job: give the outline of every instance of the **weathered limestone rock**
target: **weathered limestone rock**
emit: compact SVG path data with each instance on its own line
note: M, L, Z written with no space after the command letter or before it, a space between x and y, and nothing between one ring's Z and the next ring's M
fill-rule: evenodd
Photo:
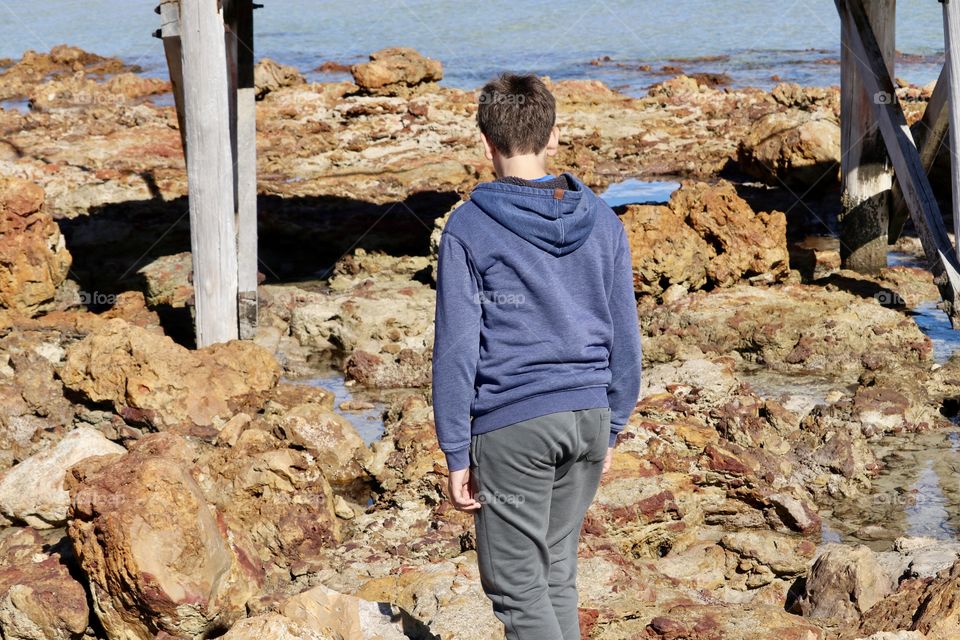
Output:
M321 634L300 625L279 613L274 612L243 619L233 625L227 633L221 637L225 640L341 640L329 634Z
M332 484L348 484L365 474L364 468L370 459L370 451L349 420L326 407L312 403L303 403L292 408L278 417L275 429L278 435L297 447L306 449L315 459L324 475Z
M0 471L5 469L54 443L66 433L73 421L75 408L64 396L62 382L56 378L55 365L63 357L62 334L12 325L6 335L0 339Z
M65 280L71 264L71 258L57 224L44 209L44 192L42 188L28 181L7 176L0 176L0 308L7 308L31 315L50 307L55 298L57 289Z
M956 638L960 623L960 561L942 572L935 578L908 579L901 582L898 590L870 608L856 627L841 634L842 639L858 638L879 632L900 630L920 632L927 640L946 640Z
M251 342L235 341L192 351L173 342L170 338L127 323L115 318L69 348L60 376L66 386L95 402L110 402L127 420L146 423L155 428L216 428L242 408L273 387L279 378L279 366L267 351Z
M70 466L89 457L104 455L120 455L126 453L126 449L108 440L97 431L87 427L79 427L69 433L53 447L39 452L17 464L0 477L0 510L5 516L40 529L66 524L70 496L63 486L65 474Z
M833 113L790 110L785 112L770 113L756 121L748 136L738 145L737 154L741 168L749 174L774 185L784 184L792 188L810 189L818 187L822 188L835 184L838 178L840 155L840 128Z
M503 637L503 625L494 616L489 600L481 590L474 551L463 555L422 566L398 575L392 575L372 580L363 586L356 595L364 599L375 601L388 601L397 605L402 609L409 631L425 637L456 638L460 640L495 640Z
M0 630L4 638L23 640L67 640L81 637L88 626L89 611L86 592L82 584L71 576L70 568L61 556L61 550L51 550L51 543L29 528L8 528L0 532Z
M340 593L321 585L290 598L281 605L280 609L284 616L310 630L346 640L365 640L369 638L375 638L379 640L403 640L408 637L404 632L398 616L396 621L392 621L393 615L392 607L387 603L379 603ZM381 608L386 608L387 612L386 616Z
M281 88L305 84L305 79L295 67L281 64L269 58L264 58L257 63L254 69L254 80L257 99L263 98L267 94Z
M823 640L826 636L823 630L797 616L792 615L775 606L753 607L694 605L678 605L654 618L647 627L647 637L666 640L768 640L772 638L796 640Z
M438 61L425 57L412 48L394 47L380 50L371 54L369 62L353 65L351 69L355 83L365 92L382 95L404 95L412 87L425 83L439 81L443 78L442 64Z
M864 545L853 547L833 544L820 554L812 566L805 585L805 591L799 602L799 607L804 616L812 618L822 618L843 622L855 621L894 589L893 580L882 569L874 552Z
M118 458L108 457L91 458L73 467L69 482L72 504L69 531L80 564L90 580L91 595L98 618L110 637L149 639L162 632L179 637L201 637L230 625L244 614L246 601L257 592L263 570L250 554L243 531L229 530L221 514L211 508L189 469L195 453L184 439L170 434L151 434L138 441L128 454Z
M817 371L847 379L855 379L863 372L931 360L931 342L911 319L894 310L882 307L878 302L842 291L804 285L789 285L767 288L740 285L731 288L690 295L673 303L658 306L641 321L641 327L649 337L644 340L645 361L665 362L686 351L725 354L735 351L777 370L796 370Z
M152 307L160 305L168 305L175 308L184 307L194 294L192 282L192 257L189 251L176 254L159 257L137 271L146 280L146 302Z
M686 181L672 196L667 205L629 205L622 218L628 235L635 271L635 285L638 292L659 296L672 285L679 285L690 291L704 287L728 287L743 279L774 281L785 275L789 267L786 239L786 220L781 212L756 213L736 192L731 183L721 182L716 185Z
M279 588L289 582L291 568L315 566L322 562L325 553L341 540L340 522L335 513L335 494L310 453L289 448L268 431L270 426L254 422L239 434L235 443L229 448L222 447L206 450L196 461L194 466L202 488L210 503L222 514L231 530L245 532L250 541L250 559L264 565L268 587Z

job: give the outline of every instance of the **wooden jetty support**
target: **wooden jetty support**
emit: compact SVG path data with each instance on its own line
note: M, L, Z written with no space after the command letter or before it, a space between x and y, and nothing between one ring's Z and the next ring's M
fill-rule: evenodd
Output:
M855 88L860 95L858 101L848 94L849 100L842 101L841 121L855 117L863 122L847 125L850 129L868 133L877 128L894 172L904 203L919 237L948 314L956 327L959 310L957 297L960 286L960 266L955 248L951 244L927 175L928 166L922 159L897 99L889 61L874 29L875 24L882 27L885 45L894 27L886 25L894 20L894 0L871 0L869 11L864 0L835 0L841 20L844 54L842 65L858 67L855 84L847 87L851 91ZM866 152L853 146L854 138L842 136L842 153L845 157L851 149L856 154L842 164L843 180L846 189L852 189L858 198L877 188L877 147ZM872 268L877 263L872 251L887 229L900 233L898 228L878 223L879 215L887 207L871 205L869 223L865 228L869 237L854 236L854 230L841 228L841 243L851 240L854 251L863 246L871 247L864 261ZM957 101L948 99L948 111L955 111ZM851 78L851 69L842 71L842 78ZM864 178L870 179L870 183L853 185ZM854 103L860 106L869 105L869 109L851 108ZM931 120L939 119L939 113L931 112ZM889 242L895 241L897 236L890 234ZM878 16L877 11L886 12L886 16ZM862 235L863 227L855 232ZM942 0L955 3L960 0Z
M195 309L196 347L254 336L257 320L257 212L255 92L253 74L253 1L244 0L162 0L157 10L161 17L160 31L172 84L187 169Z

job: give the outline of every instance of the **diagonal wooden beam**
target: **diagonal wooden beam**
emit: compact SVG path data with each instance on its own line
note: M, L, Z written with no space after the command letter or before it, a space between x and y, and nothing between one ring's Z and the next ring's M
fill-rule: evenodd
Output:
M960 289L960 267L941 217L940 211L902 110L897 102L893 81L887 71L882 53L867 17L862 0L835 0L843 29L848 30L846 40L851 44L853 56L860 69L864 87L872 95L876 118L899 184L928 260L928 266L939 289L952 322L957 325L955 314L959 311L957 293Z
M911 129L919 154L922 166L926 174L929 175L948 130L947 87L947 70L945 65L939 76L921 119L914 124ZM888 242L893 245L897 240L909 215L908 207L899 184L895 182L892 189L892 202L888 230Z

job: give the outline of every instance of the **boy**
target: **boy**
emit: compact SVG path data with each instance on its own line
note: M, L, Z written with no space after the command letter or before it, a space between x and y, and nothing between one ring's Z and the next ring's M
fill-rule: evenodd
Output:
M449 494L455 508L475 513L477 552L482 586L509 640L571 640L579 638L576 580L577 546L584 515L609 464L616 439L636 405L640 386L641 350L630 253L623 226L613 211L572 174L548 175L545 162L558 148L554 97L536 76L503 75L482 88L477 118L487 159L492 161L497 180L477 185L468 201L453 211L440 239L433 361L433 401L437 435L449 468Z

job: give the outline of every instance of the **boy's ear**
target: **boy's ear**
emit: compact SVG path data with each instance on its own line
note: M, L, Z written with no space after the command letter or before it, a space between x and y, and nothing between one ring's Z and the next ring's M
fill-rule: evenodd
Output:
M494 157L495 148L481 131L480 136L484 150L484 154L487 160L493 161Z
M554 156L558 153L559 139L559 128L556 126L554 126L551 132L546 148L546 154L549 156Z

